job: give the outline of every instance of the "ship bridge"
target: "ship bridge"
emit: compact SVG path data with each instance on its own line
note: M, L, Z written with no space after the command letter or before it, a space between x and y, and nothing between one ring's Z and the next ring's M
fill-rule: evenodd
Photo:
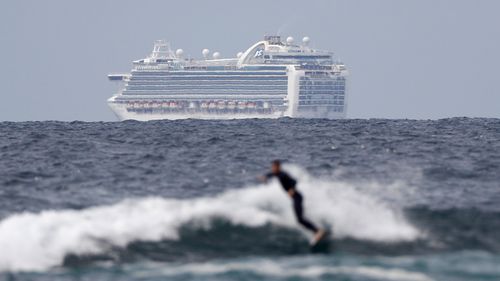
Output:
M304 37L301 45L294 44L294 37L287 37L286 41L282 41L280 36L265 36L263 41L259 41L248 49L239 59L238 64L240 66L251 64L261 64L290 65L315 64L324 65L333 63L333 53L326 51L317 50L309 47L309 37Z

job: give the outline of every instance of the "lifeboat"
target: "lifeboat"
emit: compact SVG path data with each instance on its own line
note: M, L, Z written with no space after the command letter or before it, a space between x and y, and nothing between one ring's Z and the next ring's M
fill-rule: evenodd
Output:
M209 109L216 109L217 108L217 104L214 102L210 102L208 106Z
M246 109L246 103L244 102L238 102L238 109L242 110Z
M264 110L265 109L269 109L270 107L270 106L269 102L264 102L263 105Z
M227 108L231 110L234 110L236 107L236 102L232 101L229 101L227 105Z
M173 109L178 108L178 104L175 102L170 102L169 107L171 108L175 108Z
M189 102L188 108L189 107L190 109L194 109L197 108L197 104L194 102Z
M250 102L247 104L247 108L250 109L255 109L256 107L256 103L254 102Z
M200 107L203 109L208 109L208 103L204 102L202 102Z
M226 104L225 101L219 101L217 104L217 108L220 110L222 110L226 108Z
M169 102L164 101L162 104L162 108L167 109L169 108Z

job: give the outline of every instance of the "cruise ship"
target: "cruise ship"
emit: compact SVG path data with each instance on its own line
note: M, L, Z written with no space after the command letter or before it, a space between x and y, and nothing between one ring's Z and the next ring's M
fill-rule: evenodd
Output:
M156 41L151 54L146 58L134 61L131 72L124 74L109 74L108 79L120 83L118 92L107 101L109 105L120 121L130 119L145 121L161 119L199 118L204 119L264 118L292 117L297 118L344 118L346 114L346 85L348 72L344 64L334 59L332 52L310 48L310 37L304 37L299 45L295 43L293 37L287 37L285 41L279 36L265 36L263 40L256 43L244 52L239 52L235 58L222 58L219 52L211 52L207 49L203 49L201 59L185 58L183 49L172 50L169 43L163 40Z

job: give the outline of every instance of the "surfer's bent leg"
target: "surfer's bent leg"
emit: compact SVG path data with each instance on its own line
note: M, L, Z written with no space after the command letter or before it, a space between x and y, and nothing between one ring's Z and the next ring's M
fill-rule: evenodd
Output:
M293 197L293 202L294 210L296 217L297 221L306 228L311 231L315 233L318 231L317 227L316 227L310 222L306 219L304 218L303 213L303 208L302 203L303 199L300 193L296 192L294 196Z

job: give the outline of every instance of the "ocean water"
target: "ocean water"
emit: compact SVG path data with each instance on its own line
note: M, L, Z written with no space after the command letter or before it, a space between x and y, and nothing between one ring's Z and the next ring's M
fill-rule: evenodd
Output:
M306 120L294 119L213 121L193 120L95 123L75 122L0 122L0 280L398 280L500 280L500 119L453 118L433 121L395 120ZM306 216L329 230L330 235L318 249L310 249L308 242L311 236L295 222L289 200L277 182L259 183L255 177L266 172L272 159L286 160L285 169L298 179L298 188L305 196Z

